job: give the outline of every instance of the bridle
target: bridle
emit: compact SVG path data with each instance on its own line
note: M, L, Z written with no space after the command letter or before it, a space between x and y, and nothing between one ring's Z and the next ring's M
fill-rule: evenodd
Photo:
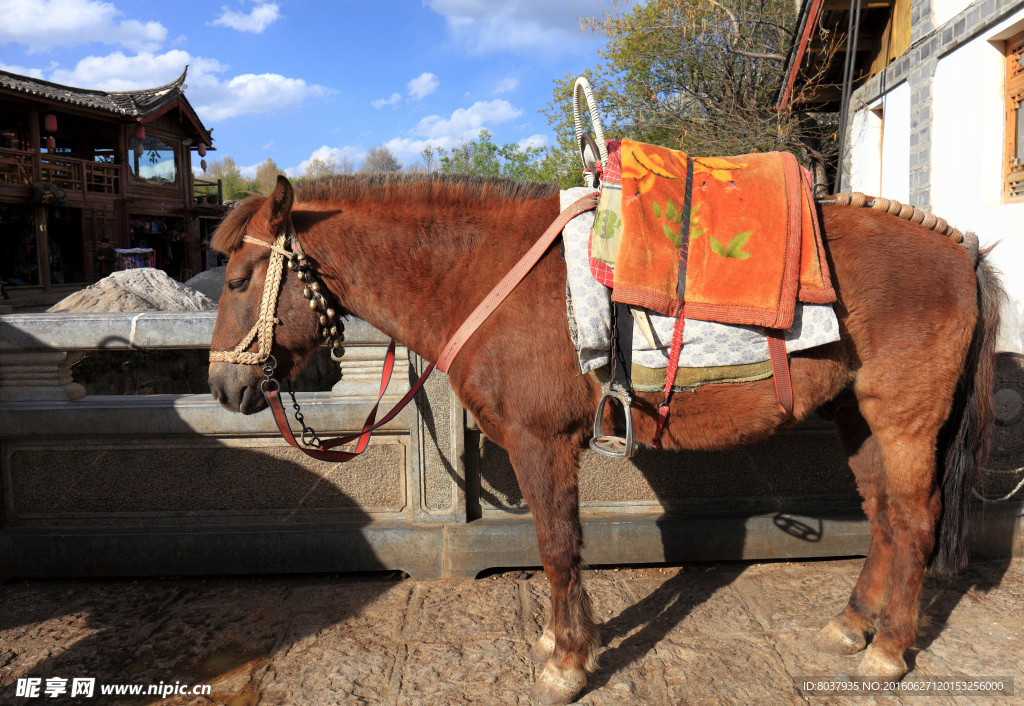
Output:
M210 351L210 362L259 365L264 377L260 387L271 409L280 432L291 446L316 459L334 462L348 461L361 454L368 446L372 432L394 418L416 395L435 367L446 373L463 346L480 326L541 258L568 222L585 211L596 208L598 199L595 193L579 199L566 208L526 253L474 310L447 343L436 364L431 362L409 390L388 414L376 422L376 413L390 381L395 359L396 341L391 339L385 358L378 398L367 418L360 433L323 441L312 428L306 425L293 391L289 388L296 419L302 427L301 446L291 431L280 396L280 383L275 377L277 362L271 353L274 327L279 321L276 314L286 259L288 269L297 272L299 279L304 282L303 295L310 303L311 310L319 312L320 333L329 347L332 359L339 362L345 328L325 296L326 288L303 251L290 218L273 244L245 233L243 241L270 249L271 253L257 321L240 343L231 351ZM357 440L356 448L351 451L333 451L331 448ZM260 344L257 352L247 351L255 339Z
M288 269L296 272L299 279L307 283L303 290L303 296L310 301L310 309L319 312L320 333L325 340L334 360L340 361L339 353L344 339L344 327L335 310L330 307L322 290L326 290L302 249L290 219L282 233L271 243L247 234L243 235L243 241L270 249L271 253L264 285L258 319L250 331L232 351L210 351L210 361L260 365L272 358L271 353L274 326L280 321L276 318L276 310L284 273L284 264L286 257ZM254 339L258 339L259 349L256 353L247 351ZM292 250L284 248L287 243Z

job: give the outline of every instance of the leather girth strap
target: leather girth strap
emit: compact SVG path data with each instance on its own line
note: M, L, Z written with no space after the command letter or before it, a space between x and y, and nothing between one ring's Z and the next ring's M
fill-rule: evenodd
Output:
M785 333L782 329L766 328L772 372L778 401L785 414L779 423L784 423L792 417L794 407L793 394L788 355L785 342Z

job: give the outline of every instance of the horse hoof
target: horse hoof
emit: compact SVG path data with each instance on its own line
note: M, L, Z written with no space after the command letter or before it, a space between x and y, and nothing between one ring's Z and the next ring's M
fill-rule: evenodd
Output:
M819 633L815 639L814 644L819 650L833 654L850 655L865 649L866 639L864 635L854 632L843 626L838 618L833 618Z
M533 647L530 654L532 660L538 664L545 664L549 658L553 655L555 648L555 641L553 633L546 627L541 637Z
M894 657L885 653L873 644L868 647L862 660L856 671L856 676L898 680L908 672L908 668L901 654Z
M556 666L549 659L542 673L531 691L531 698L534 704L549 706L559 706L571 703L579 692L587 685L586 671L578 668L560 668Z

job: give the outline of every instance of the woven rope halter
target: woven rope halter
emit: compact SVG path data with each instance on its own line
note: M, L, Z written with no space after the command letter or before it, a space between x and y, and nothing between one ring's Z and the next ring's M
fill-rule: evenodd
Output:
M283 278L284 264L287 259L289 269L297 272L299 279L310 283L303 290L303 296L310 301L310 309L322 311L319 317L322 337L327 340L332 358L337 360L343 337L343 327L336 319L336 311L328 306L316 274L308 263L293 233L286 228L272 244L248 234L243 236L243 241L264 247L271 251L260 307L258 320L233 351L210 351L210 362L222 362L261 365L270 358L275 324L281 323L275 316ZM247 351L254 339L258 341L259 347L257 352ZM285 247L290 238L293 245L293 251Z

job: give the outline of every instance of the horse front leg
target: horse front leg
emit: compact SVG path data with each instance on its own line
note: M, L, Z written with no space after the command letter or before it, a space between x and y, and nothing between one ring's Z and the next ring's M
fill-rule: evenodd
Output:
M568 704L587 684L587 672L596 670L599 634L592 617L591 603L582 583L582 529L579 518L578 495L578 452L569 439L542 439L524 433L521 439L508 449L521 489L534 517L540 556L551 589L551 614L543 635L532 651L533 659L544 663L544 668L530 694L536 704Z

